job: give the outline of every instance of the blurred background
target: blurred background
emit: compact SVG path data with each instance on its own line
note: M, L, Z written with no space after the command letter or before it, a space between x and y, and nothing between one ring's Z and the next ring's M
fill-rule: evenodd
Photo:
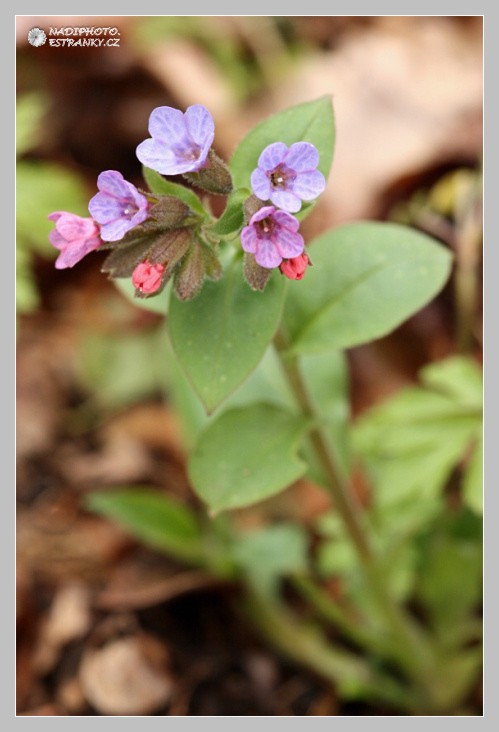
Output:
M71 270L54 270L55 251L48 242L48 213L63 209L85 216L100 171L114 168L139 187L143 183L135 148L147 135L147 121L154 106L205 104L216 119L215 148L226 160L250 127L273 112L327 94L333 97L337 128L336 151L326 192L303 227L306 240L342 222L367 218L401 222L430 233L455 252L453 277L436 300L387 338L349 352L351 406L353 418L414 381L421 366L460 351L481 362L482 17L336 16L165 16L17 16L17 482L18 500L17 693L18 715L289 715L382 714L386 711L342 702L320 680L275 656L231 611L230 593L199 572L188 570L134 541L125 532L81 507L86 492L124 485L154 485L195 506L185 472L185 437L167 398L168 357L161 317L132 305L99 270L105 255L95 252ZM51 47L49 28L74 26L117 27L118 47ZM306 523L324 511L327 501L314 486L303 481L286 492L286 510ZM41 27L50 38L39 47L28 44L28 31ZM258 508L242 512L241 522L259 524ZM477 714L480 691L470 701ZM214 212L220 213L221 201L213 197Z

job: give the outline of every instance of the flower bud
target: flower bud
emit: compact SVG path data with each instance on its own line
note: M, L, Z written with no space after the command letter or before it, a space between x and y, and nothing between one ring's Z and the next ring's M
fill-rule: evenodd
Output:
M215 281L221 278L223 271L222 266L215 252L210 246L203 244L203 251L205 271L205 275L210 279Z
M165 272L165 267L161 264L151 264L148 260L137 265L132 275L132 282L136 290L136 295L140 297L154 293L161 287L163 276Z
M312 266L307 254L303 253L298 256L293 258L283 260L280 265L280 271L288 278L292 280L302 280L308 266Z
M272 272L272 270L267 268L262 267L256 262L254 254L246 252L244 256L244 266L243 270L245 279L253 290L258 291L263 291Z
M159 197L158 201L150 208L149 215L160 228L166 230L188 226L196 222L197 217L183 201L173 196L168 195Z
M174 291L180 300L191 300L199 291L203 283L205 274L205 261L202 247L199 242L195 242L181 263L175 275L174 284Z
M157 231L147 234L140 234L136 238L121 242L121 246L117 246L105 260L100 271L109 273L111 277L120 278L131 276L139 263L147 260L152 264L163 264L166 269L166 277L170 276L175 265L184 257L188 250L192 239L192 230L188 228L167 231Z
M244 219L246 224L248 224L255 213L259 210L264 207L264 203L254 195L250 195L243 203L244 215Z

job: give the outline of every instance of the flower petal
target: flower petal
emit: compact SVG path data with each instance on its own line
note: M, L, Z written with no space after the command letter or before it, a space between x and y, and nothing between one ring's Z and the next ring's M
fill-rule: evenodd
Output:
M258 239L256 231L254 226L250 225L243 228L240 235L242 247L245 252L255 253L258 245Z
M90 218L85 218L69 213L63 213L56 222L56 229L62 236L65 240L70 241L82 238L88 238L96 235L98 231L94 221Z
M298 256L304 251L304 240L301 234L282 228L272 238L279 253L284 258L293 258Z
M99 247L101 242L98 236L87 240L77 240L69 244L62 250L55 263L56 269L60 269L71 268L85 257L89 253Z
M282 163L288 149L286 145L282 142L277 142L269 145L264 149L260 155L258 162L258 167L262 169L265 172L274 170L280 163Z
M214 137L215 128L213 119L207 108L199 104L188 107L185 113L185 120L188 132L193 141L202 148L211 147Z
M100 173L97 180L97 184L99 191L120 200L127 200L130 195L129 183L125 181L123 175L118 171L109 170Z
M148 212L147 208L145 209L141 209L130 218L130 222L131 228L137 226L145 221L148 217Z
M273 218L280 226L285 228L293 232L298 231L300 223L296 218L289 213L285 211L278 210L274 212Z
M273 241L267 239L259 241L255 257L256 262L262 267L270 269L278 267L282 260L282 258L277 249Z
M270 180L264 172L260 168L256 168L251 175L251 187L255 196L264 201L269 199L271 189Z
M292 213L298 212L301 208L301 199L291 191L279 190L273 190L270 196L270 200L279 208Z
M67 212L61 211L57 211L50 213L47 217L47 219L56 222L62 215L66 213Z
M265 206L260 209L254 213L250 220L250 224L253 224L264 219L268 216L274 214L275 210L275 206Z
M56 248L60 250L67 246L68 242L57 230L58 229L54 229L48 233L48 237L51 244Z
M194 169L192 161L179 160L166 143L148 138L136 147L136 154L139 161L144 165L164 175L174 175L184 173Z
M300 172L314 170L319 165L319 154L316 147L312 144L307 142L298 142L291 145L285 157L285 161L286 165L296 172Z
M188 138L186 124L183 113L179 110L168 106L162 106L153 110L150 115L148 128L152 137L171 145L184 141Z
M318 170L299 173L292 185L293 192L303 200L308 201L315 199L325 190L326 182L324 175Z
M118 219L123 216L123 202L120 200L105 193L96 193L89 202L88 208L91 215L99 224L104 225L110 222ZM60 220L59 221L55 226L60 226Z
M128 231L134 227L135 225L125 218L119 218L105 223L101 226L100 235L102 240L110 242L115 241L119 241Z

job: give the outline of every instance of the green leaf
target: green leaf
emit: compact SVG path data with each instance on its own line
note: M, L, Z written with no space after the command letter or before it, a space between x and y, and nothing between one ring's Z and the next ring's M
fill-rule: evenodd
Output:
M385 521L389 522L389 516L396 520L399 528L404 525L416 527L423 524L437 507L443 489L450 475L480 437L482 428L482 415L474 397L469 399L470 387L465 388L464 383L457 390L455 377L457 360L448 359L421 370L423 386L406 389L362 416L353 429L354 445L362 457L375 485L375 504ZM473 381L476 375L472 369L470 373ZM461 367L460 374L466 373Z
M451 638L456 641L455 627L474 611L480 603L482 591L482 536L481 519L469 511L463 510L458 514L442 517L434 526L430 527L421 543L421 555L418 588L418 597L424 605L435 630L442 639Z
M376 222L364 222L343 226L320 237L311 244L311 256L314 266L308 270L305 286L290 288L286 311L286 321L292 337L292 351L296 353L308 353L356 346L387 334L430 301L442 287L449 275L451 260L450 252L427 236L403 226Z
M421 381L429 388L435 391L440 391L463 404L481 410L483 401L483 383L482 370L476 362L469 358L461 356L454 356L443 361L431 364L423 368L420 374Z
M195 490L214 512L248 506L263 500L283 490L305 473L306 465L295 455L299 441L307 426L303 419L272 405L259 403L243 408L234 409L224 413L207 427L198 440L189 463L189 475Z
M171 281L167 283L165 287L159 295L153 297L143 298L137 298L135 295L135 288L131 279L113 279L112 281L119 291L126 297L136 306L162 315L166 315L168 311L170 296L172 285Z
M182 437L189 451L191 450L202 430L223 412L236 407L250 405L258 401L272 403L292 411L295 405L293 397L283 376L279 361L272 346L268 347L262 359L252 374L224 402L217 410L216 415L208 416L198 396L193 390L170 345L168 360L167 387L169 396L180 417L182 430Z
M222 215L215 224L211 227L210 232L218 236L226 236L240 230L244 223L244 213L243 204L250 194L250 190L235 190L228 198L227 203Z
M122 525L136 537L157 549L182 559L196 561L201 555L200 529L195 516L185 505L157 490L136 487L132 488L93 493L87 496L86 501L88 508L109 518Z
M252 584L261 591L269 593L275 592L278 588L279 579L292 573L304 572L307 568L307 537L305 532L301 527L289 524L274 525L248 533L239 535L233 549L233 556L237 564L244 570Z
M313 101L298 105L276 114L263 121L251 130L238 146L231 160L230 167L235 187L241 188L249 186L251 173L257 166L259 156L266 146L274 142L281 141L288 146L299 141L306 141L314 144L318 150L320 158L319 169L327 179L332 161L335 138L335 129L332 102L330 96L325 96Z
M169 317L169 331L173 347L181 365L209 414L241 384L257 366L277 328L281 313L285 289L283 278L276 276L272 277L265 291L261 293L254 293L243 280L239 261L235 260L226 268L223 278L217 282L206 282L200 294L191 301L185 302L172 298Z
M160 195L169 195L177 197L189 206L191 210L200 214L206 219L208 215L197 195L190 189L186 187L168 180L152 169L142 166L143 176L151 192Z
M483 514L483 438L479 437L475 446L464 477L463 488L463 500L468 507L479 514Z

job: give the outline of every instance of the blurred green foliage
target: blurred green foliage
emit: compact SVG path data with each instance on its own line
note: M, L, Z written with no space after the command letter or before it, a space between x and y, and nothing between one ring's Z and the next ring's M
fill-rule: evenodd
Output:
M28 313L36 309L40 303L36 284L33 274L33 259L36 254L55 259L57 251L48 240L48 235L54 224L46 218L51 212L65 210L84 216L88 213L86 206L88 198L84 184L79 176L61 165L30 159L26 156L38 147L43 138L43 119L48 104L45 96L39 93L29 93L18 98L16 112L16 232L17 246L16 269L16 308L18 313Z
M361 459L371 481L372 493L370 505L364 516L367 531L372 534L386 581L392 595L401 601L416 596L424 606L430 620L440 630L459 635L456 622L468 626L480 596L481 564L481 518L483 491L481 472L482 456L482 371L471 358L452 357L424 367L420 373L421 385L405 389L363 415L354 425L352 431L352 450L357 460ZM376 609L363 594L357 556L337 513L327 513L318 520L316 528L321 538L316 555L318 569L323 577L341 577L345 592L375 618ZM452 511L448 509L449 491L455 493L453 500L458 507Z
M100 409L109 410L122 409L147 398L160 394L164 391L168 376L168 347L166 333L162 326L137 332L113 335L90 332L81 338L77 361L77 376L80 384L89 395L90 402Z

